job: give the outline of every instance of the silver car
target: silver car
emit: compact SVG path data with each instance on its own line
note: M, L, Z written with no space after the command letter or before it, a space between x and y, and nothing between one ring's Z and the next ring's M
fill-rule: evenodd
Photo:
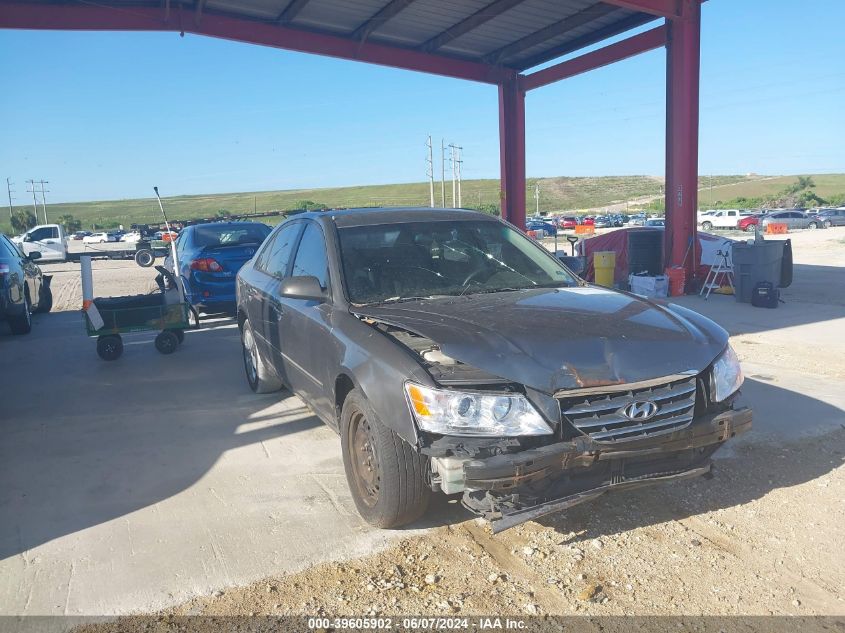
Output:
M789 229L813 229L825 227L824 223L817 218L797 210L787 210L769 213L761 220L761 227L764 231L770 223L786 224Z

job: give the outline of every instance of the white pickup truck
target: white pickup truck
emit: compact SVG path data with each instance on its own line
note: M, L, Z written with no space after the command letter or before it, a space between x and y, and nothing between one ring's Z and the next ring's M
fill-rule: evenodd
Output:
M23 248L25 254L28 255L36 250L42 254L38 262L55 261L66 261L68 249L68 237L62 225L56 224L36 225L23 234L11 239Z
M709 211L698 215L697 221L699 226L706 231L714 228L725 229L736 229L739 221L744 215L749 213L736 209Z

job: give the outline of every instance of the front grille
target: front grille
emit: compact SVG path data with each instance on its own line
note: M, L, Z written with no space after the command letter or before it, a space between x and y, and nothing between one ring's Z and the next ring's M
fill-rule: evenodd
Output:
M566 396L564 391L559 399L563 416L579 430L599 442L613 442L633 440L670 433L688 426L693 419L696 396L696 377L685 376L675 380L646 387L637 387L633 385L631 389L586 395ZM628 405L635 402L653 402L657 407L657 412L646 420L632 420L623 412Z

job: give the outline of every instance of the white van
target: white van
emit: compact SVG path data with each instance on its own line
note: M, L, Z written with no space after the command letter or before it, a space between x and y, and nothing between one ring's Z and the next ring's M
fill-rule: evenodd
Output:
M22 235L12 239L19 244L27 255L36 251L42 253L39 262L54 261L65 261L67 257L68 245L68 237L62 225L54 224L44 224L35 226Z

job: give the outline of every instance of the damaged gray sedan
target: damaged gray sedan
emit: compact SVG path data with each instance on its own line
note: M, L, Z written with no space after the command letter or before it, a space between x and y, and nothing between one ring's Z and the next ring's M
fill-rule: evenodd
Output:
M606 492L710 474L710 457L722 443L751 427L751 411L735 402L744 377L724 329L691 310L584 283L541 246L502 220L472 211L413 209L354 210L300 214L280 225L238 274L237 300L246 376L252 391L263 393L289 387L340 435L346 476L359 513L373 526L394 527L413 522L425 512L431 493L462 494L465 508L493 522L495 532L590 499Z

